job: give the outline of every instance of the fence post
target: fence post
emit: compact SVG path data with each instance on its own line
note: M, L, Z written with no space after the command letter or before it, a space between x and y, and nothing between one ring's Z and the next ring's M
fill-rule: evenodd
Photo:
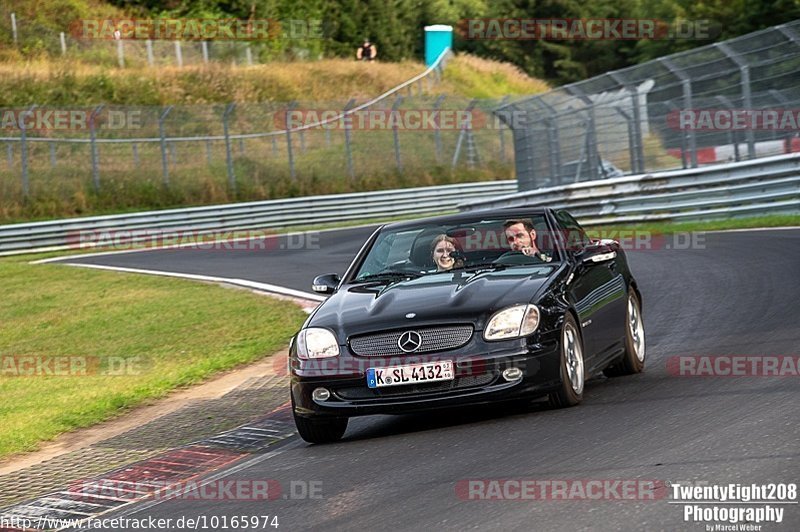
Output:
M740 155L738 137L736 130L732 128L727 132L729 142L733 145L734 149L734 158L737 162L741 160ZM726 108L730 110L735 109L732 103L726 96L718 95L714 98L718 101Z
M397 166L398 172L402 173L403 170L400 149L398 126L399 120L396 120L396 115L403 100L403 97L398 95L391 109L392 117L391 117L396 164Z
M632 173L637 173L637 160L635 144L635 138L634 127L632 122L633 120L631 116L627 114L624 110L617 106L614 107L616 112L622 116L626 121L629 144L629 157Z
M588 96L578 86L570 86L567 90L575 95L587 105L587 119L586 126L587 128L585 152L586 160L589 166L589 174L590 180L598 179L598 170L601 163L599 153L596 131L596 123L595 102Z
M152 67L153 65L154 67L154 56L153 52L152 41L148 39L145 42L147 57L148 65Z
M120 39L115 42L117 42L117 46L118 64L120 68L124 68L125 64L124 49L123 40Z
M747 110L752 110L751 89L749 64L737 54L725 43L715 43L714 45L720 50L732 61L737 65L740 71L741 87L743 107ZM747 142L748 152L748 158L753 160L756 156L754 131L752 127L745 128L745 137Z
M244 140L243 138L239 138L239 151L241 155L244 155L245 153L245 149Z
M498 133L500 145L500 159L502 163L506 162L505 146L504 129L504 123L500 120L495 120L495 122L498 126ZM510 96L504 96L500 103L501 107L504 107L508 102Z
M28 167L27 133L24 121L23 116L20 116L19 125L21 132L21 153L22 175L22 183L23 193L26 198L29 196L30 188L29 182ZM37 106L38 105L32 105L28 110L20 114L22 115L31 115Z
M132 149L134 165L138 166L140 162L139 157L138 150L138 146L136 143L132 143Z
M207 162L208 165L211 165L212 161L211 148L211 141L206 139L205 143L205 147Z
M441 129L441 118L438 114L442 103L445 99L445 95L440 95L435 101L433 106L434 114L436 118L435 124L434 135L435 150L437 163L442 164L442 143L440 127Z
M7 161L9 169L13 168L13 147L11 143L12 142L7 142Z
M472 118L474 106L477 104L477 100L473 100L468 108L468 112L465 125L466 129L467 155L467 160L468 168L473 169L480 161L480 159L474 135Z
M631 165L631 172L635 174L644 172L644 146L642 137L641 122L641 116L639 104L639 100L638 85L630 83L627 78L616 72L609 72L608 76L630 93L632 113L632 122L628 123L629 146Z
M657 58L667 69L681 81L683 93L683 101L684 109L689 110L693 109L691 79L688 75L679 68L668 58ZM697 152L696 137L693 129L689 128L686 135L688 142L688 147L690 158L692 168L697 168L698 164L697 159Z
M287 143L287 151L290 174L292 181L295 181L296 177L293 154L291 135L291 129L289 125L290 119L290 115L296 106L296 102L290 102L287 107L284 126Z
M636 164L635 173L645 173L644 141L642 135L641 121L640 98L637 84L630 87L633 113L633 131L635 143L635 156Z
M16 18L15 12L10 14L11 21L13 40L15 47L18 45L18 34Z
M100 105L94 109L89 118L90 132L90 142L93 184L95 191L99 193L100 185L98 158L96 139L96 119L98 115L104 107L104 105Z
M67 51L66 41L65 38L65 34L64 32L60 32L60 43L61 45L62 55L66 55Z
M277 142L275 136L271 136L272 152L274 157L278 155Z
M169 186L169 174L167 152L167 145L165 131L165 120L173 108L172 106L168 106L160 115L158 120L158 124L161 150L163 183L165 186Z
M56 154L55 143L53 142L48 142L50 155L50 159L51 167L55 168L57 163Z
M687 140L687 129L681 129L680 132L681 150L680 148L681 158L681 165L683 169L688 169L687 157L688 147ZM679 117L680 108L671 101L668 101L667 104L669 106L670 110L675 112Z
M175 45L175 49L176 61L178 67L181 68L183 65L182 51L181 46L181 42L176 40L175 42L174 40Z
M248 44L245 49L246 60L248 66L252 66L253 64L252 52L250 47Z
M208 42L206 41L202 41L201 43L202 55L204 64L208 64L209 63Z
M352 117L347 113L355 104L355 99L351 99L346 105L344 109L345 115L343 118L346 152L346 159L348 174L351 180L355 179L354 167L352 154L351 141L351 137Z
M562 170L561 165L561 151L559 130L553 114L547 118L546 122L548 126L548 142L550 163L553 180L557 183L561 183L562 176L561 175Z
M783 105L788 107L791 101L778 91L774 89L771 89L767 92L774 98ZM791 153L791 144L792 132L788 131L785 135L784 140L785 145L785 149L784 153Z
M471 119L470 117L473 109L477 102L474 98L469 104L465 110L467 114L467 118L460 131L455 150L451 165L451 168L455 168L460 157L461 148L465 139L467 142L467 149L468 167L473 169L477 156L474 144L474 140L471 129Z
M227 170L230 189L235 197L236 192L236 179L233 166L231 143L229 131L229 119L235 108L235 104L233 102L227 106L223 116L223 127L226 149L226 156Z

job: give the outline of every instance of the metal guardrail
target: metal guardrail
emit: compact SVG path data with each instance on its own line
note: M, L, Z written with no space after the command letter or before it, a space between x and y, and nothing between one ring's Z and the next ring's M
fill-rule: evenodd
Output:
M728 216L800 211L800 153L703 168L665 172L582 183L513 194L518 182L514 180L484 182L359 193L320 196L82 218L0 226L0 255L63 250L78 247L82 234L99 232L148 231L191 232L198 235L224 231L276 228L437 213L458 209L465 211L526 205L568 209L586 224L599 225L608 223L720 218ZM153 235L144 235L131 241L151 239Z
M800 213L800 154L791 154L696 169L672 171L585 182L564 186L547 188L479 201L461 203L458 208L463 211L520 206L538 206L567 209L577 218L588 225L628 222L662 221L692 219L710 219L747 214Z
M234 204L60 220L0 226L0 255L63 250L77 247L82 233L102 231L115 232L141 230L181 231L202 234L224 231L300 226L421 214L429 214L455 210L458 204L465 200L505 194L516 190L516 180L506 180L383 191L317 196Z

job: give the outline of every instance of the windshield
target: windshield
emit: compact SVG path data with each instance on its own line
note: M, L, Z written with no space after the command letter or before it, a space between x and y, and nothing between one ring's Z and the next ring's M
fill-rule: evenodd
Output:
M516 219L502 218L478 218L464 222L445 224L430 223L385 230L380 233L369 251L355 277L355 281L382 280L392 280L438 274L449 271L512 268L516 266L542 264L556 261L558 256L544 217L539 215Z

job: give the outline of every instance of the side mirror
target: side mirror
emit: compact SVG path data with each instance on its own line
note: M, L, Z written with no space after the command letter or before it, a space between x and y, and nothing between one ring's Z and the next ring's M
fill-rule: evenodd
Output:
M317 293L326 294L333 294L335 291L341 280L339 275L335 273L330 273L317 276L313 281L312 286L312 290Z
M599 242L594 242L586 247L580 254L580 259L582 263L586 264L601 263L610 261L615 259L617 255L616 250L612 247L611 242L607 241L601 241Z

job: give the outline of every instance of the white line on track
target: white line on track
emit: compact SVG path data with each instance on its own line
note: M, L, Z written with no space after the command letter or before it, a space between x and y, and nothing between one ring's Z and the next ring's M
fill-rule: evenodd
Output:
M199 281L222 283L234 285L270 293L316 302L321 302L327 299L323 296L276 285L242 279L228 278L212 276L155 270L111 266L90 264L83 264L67 263L66 266L78 267L121 272L154 275L194 280Z
M87 258L120 254L163 250L178 249L190 247L208 246L209 244L213 244L217 241L199 243L195 242L129 249L96 252L92 253L78 253L71 255L66 255L31 261L30 264L42 264L80 258ZM258 239L269 238L289 237L293 236L304 235L311 233L322 233L334 231L340 231L370 227L377 227L386 223L393 223L391 222L374 222L365 224L343 227L285 233L268 233L257 235L220 240L218 242L219 244L246 241ZM52 248L52 251L64 250L64 247ZM33 253L26 249L25 252L19 254L28 254ZM248 230L254 232L258 230ZM238 232L234 230L230 232ZM246 230L238 230L241 232ZM0 256L4 255L0 252Z

